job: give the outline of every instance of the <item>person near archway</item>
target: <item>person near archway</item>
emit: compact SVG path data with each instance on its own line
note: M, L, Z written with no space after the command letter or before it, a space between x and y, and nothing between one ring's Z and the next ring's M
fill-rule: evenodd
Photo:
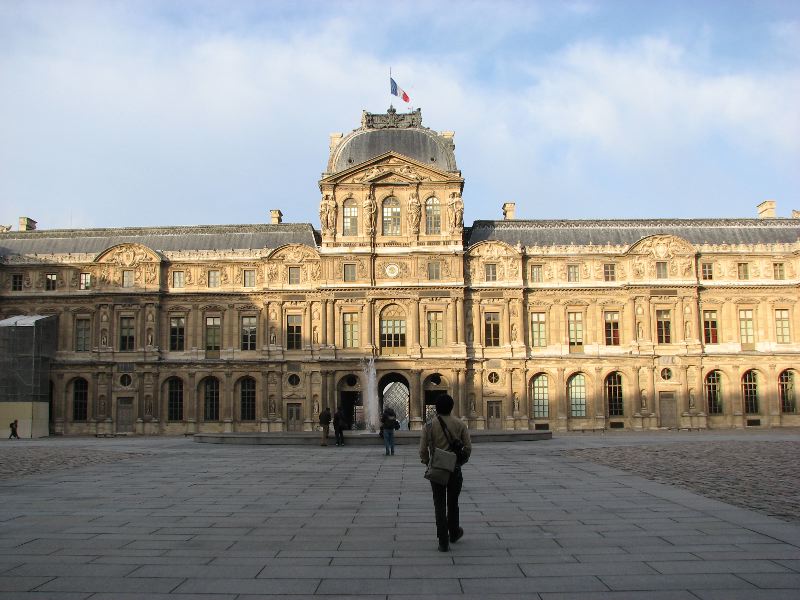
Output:
M348 425L341 406L338 406L333 416L333 424L335 436L336 446L344 446L344 439L343 430Z
M388 407L384 409L381 418L381 429L384 442L385 450L386 455L395 455L395 449L394 438L395 430L399 429L400 425L397 419L395 409Z
M319 416L319 423L321 427L321 446L328 446L327 442L331 420L331 413L329 408L325 407Z

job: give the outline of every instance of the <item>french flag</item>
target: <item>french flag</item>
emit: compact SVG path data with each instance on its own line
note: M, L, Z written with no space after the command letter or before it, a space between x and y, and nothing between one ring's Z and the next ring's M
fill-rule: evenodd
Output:
M397 96L407 103L410 103L410 98L406 92L398 86L394 79L390 77L390 82L391 94Z

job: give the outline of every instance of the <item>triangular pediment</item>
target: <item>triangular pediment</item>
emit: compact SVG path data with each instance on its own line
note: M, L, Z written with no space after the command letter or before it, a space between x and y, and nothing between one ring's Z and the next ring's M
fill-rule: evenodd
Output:
M434 182L463 181L459 174L455 174L435 168L393 151L384 154L322 179L319 185L330 184L392 184L407 185L425 182Z

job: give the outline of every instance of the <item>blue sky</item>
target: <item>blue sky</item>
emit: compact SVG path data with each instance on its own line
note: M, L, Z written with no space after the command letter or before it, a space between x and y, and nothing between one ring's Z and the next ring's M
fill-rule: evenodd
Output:
M636 218L751 217L765 198L778 201L778 217L800 207L800 1L674 1L454 2L105 1L101 2L0 0L0 224L14 224L22 214L38 220L40 228L133 226L268 222L270 209L281 208L285 221L318 223L318 180L327 162L329 133L357 128L362 110L385 111L389 104L388 68L422 113L426 127L455 131L456 157L465 179L465 220L501 218L501 204L514 200L518 218Z

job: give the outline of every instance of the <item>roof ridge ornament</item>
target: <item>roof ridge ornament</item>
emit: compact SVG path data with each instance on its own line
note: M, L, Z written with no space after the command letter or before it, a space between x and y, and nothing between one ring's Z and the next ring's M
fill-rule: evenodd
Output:
M422 126L422 122L421 109L419 108L407 113L398 113L391 104L386 113L370 113L366 111L362 111L361 129L418 128Z

